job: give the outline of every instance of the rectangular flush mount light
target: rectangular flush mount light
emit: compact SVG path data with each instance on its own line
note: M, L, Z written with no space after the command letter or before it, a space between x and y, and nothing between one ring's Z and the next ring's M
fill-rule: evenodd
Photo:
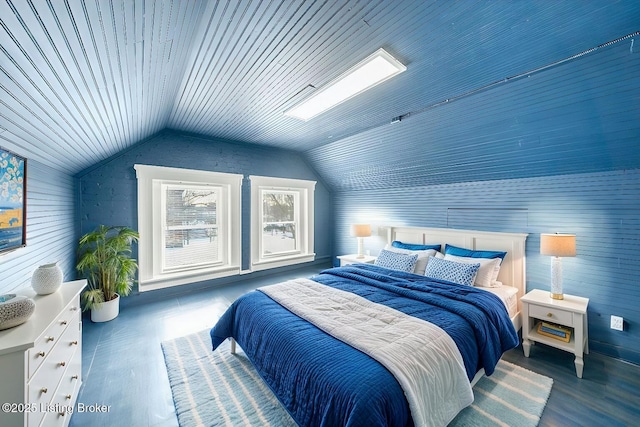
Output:
M383 49L381 48L315 93L307 99L285 112L285 115L306 121L374 86L406 70L406 67Z

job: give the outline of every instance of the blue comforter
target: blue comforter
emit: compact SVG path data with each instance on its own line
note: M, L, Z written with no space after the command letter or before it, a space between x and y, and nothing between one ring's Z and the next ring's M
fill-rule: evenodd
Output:
M233 337L242 348L257 370L298 424L305 426L407 426L413 425L408 405L401 387L389 371L372 358L325 333L313 325L288 311L261 292L255 290L237 299L211 330L212 345L214 350L228 337ZM320 283L353 293L438 325L452 337L463 357L469 380L482 367L490 376L503 352L516 346L518 338L504 306L497 296L482 290L364 264L324 270L312 279Z

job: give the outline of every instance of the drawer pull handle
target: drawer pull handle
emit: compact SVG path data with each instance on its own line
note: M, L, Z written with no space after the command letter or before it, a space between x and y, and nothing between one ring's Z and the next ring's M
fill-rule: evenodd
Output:
M72 341L69 343L72 345L77 345L78 343L78 341L76 340Z
M55 338L51 336L47 336L49 337L46 337L46 341L48 342L56 340L55 339Z
M68 394L65 396L67 400L70 400L72 396L69 394Z
M78 378L78 375L76 374L77 375L73 375L71 378L75 380L79 379Z
M62 325L67 325L67 321L65 320L61 320L60 323Z
M65 411L62 411L58 413L58 415L64 417L66 413Z
M77 311L78 309L78 307L74 306L70 308L70 311Z
M66 362L62 361L64 362L60 362L58 365L63 367L66 366Z
M548 317L550 318L553 317L553 313L548 313L547 316Z
M46 387L42 387L44 388L41 388L40 392L41 390L41 394L42 393L46 394L48 390Z
M45 356L45 352L43 351L41 351L37 353L38 356L43 357Z

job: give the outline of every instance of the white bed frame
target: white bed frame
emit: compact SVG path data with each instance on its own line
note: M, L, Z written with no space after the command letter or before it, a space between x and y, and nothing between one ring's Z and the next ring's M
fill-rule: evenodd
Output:
M447 243L455 246L477 250L503 251L507 253L502 263L497 280L501 282L506 286L511 286L517 288L517 312L511 319L516 330L520 330L522 325L520 298L524 295L526 288L525 243L528 233L515 233L493 232L453 229L402 227L387 226L389 227L379 227L379 234L386 238L387 243L397 240L407 243L424 244L440 244L443 252ZM471 382L472 387L486 373L481 369L475 376Z
M526 287L525 244L528 233L512 233L479 231L455 229L429 228L401 227L387 226L389 227L379 227L379 234L386 238L386 242L390 244L394 240L410 243L423 244L441 244L443 252L446 244L477 250L490 250L508 252L502 264L497 280L503 283L503 285L515 287L518 291L518 305L517 314L511 319L517 331L521 328L521 305L520 298L524 295Z

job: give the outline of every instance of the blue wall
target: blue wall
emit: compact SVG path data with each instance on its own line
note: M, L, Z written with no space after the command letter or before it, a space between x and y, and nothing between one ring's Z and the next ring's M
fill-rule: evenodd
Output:
M589 317L590 349L640 364L640 297L638 293L638 280L640 273L640 169L627 171L609 172L427 186L339 193L335 197L338 224L336 245L338 253L355 253L357 241L349 236L349 224L357 222L371 222L374 226L391 225L450 228L529 233L526 244L527 266L527 289L550 289L550 258L539 254L539 233L568 232L577 234L577 257L563 259L564 292L589 298ZM365 239L365 249L376 255L382 244L383 235ZM625 318L625 332L609 330L610 314Z
M0 294L29 286L33 270L40 265L55 262L63 269L65 281L75 279L75 244L76 240L74 202L74 181L73 177L50 168L32 160L27 160L27 246L6 254L0 255Z
M449 95L455 100L424 109L395 124L386 124L306 152L307 158L335 192L336 220L336 255L355 252L357 242L348 235L349 224L366 221L373 224L442 227L530 233L527 243L527 289L549 289L550 259L539 255L539 234L545 232L568 232L577 234L577 257L563 259L565 292L590 298L589 313L590 349L640 364L640 137L640 52L629 38L577 58L456 98L454 92ZM609 329L610 314L625 317L625 330L620 332ZM372 255L378 251L382 240L374 236L365 240ZM510 60L509 52L494 58L486 58L487 66ZM425 99L425 107L434 101Z
M315 173L298 154L288 151L231 142L166 130L103 162L77 175L79 194L79 233L86 233L100 224L113 225L125 225L137 229L137 180L133 164L144 164L184 168L250 175L257 175L312 180L318 181L315 192L315 249L317 261L328 260L332 254L332 235L324 230L332 230L333 212L331 194ZM243 217L243 268L249 268L250 244L249 226L250 222L250 190L248 185L243 185L242 213Z

